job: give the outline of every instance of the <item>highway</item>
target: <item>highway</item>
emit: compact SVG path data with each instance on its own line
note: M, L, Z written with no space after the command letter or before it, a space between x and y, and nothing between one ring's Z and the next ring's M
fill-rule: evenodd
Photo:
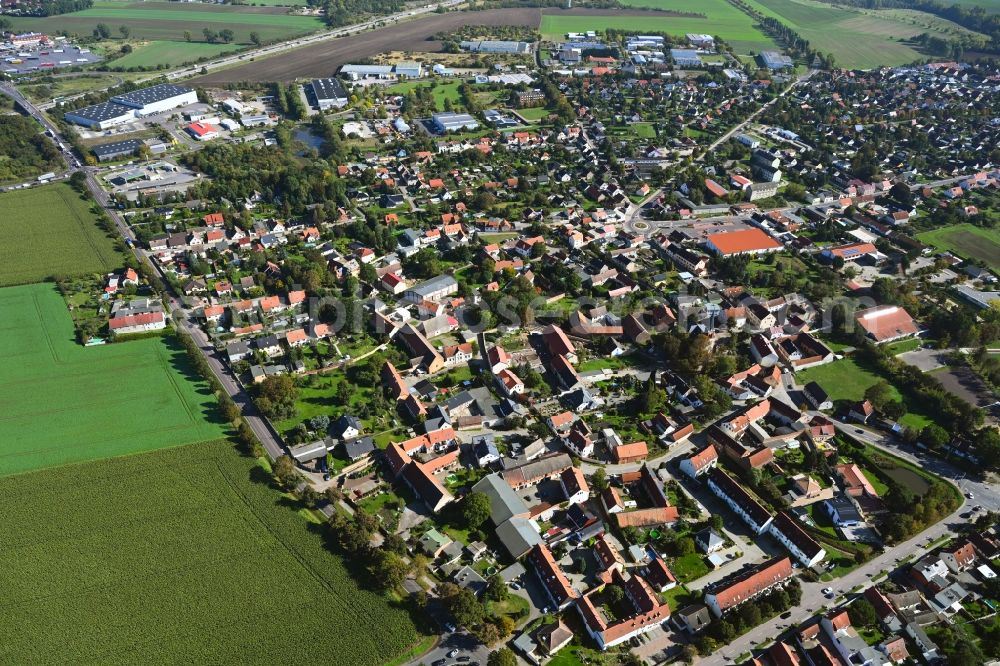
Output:
M183 67L167 72L152 73L147 77L135 79L137 83L157 79L164 76L171 81L179 80L254 60L268 57L313 44L347 36L374 29L433 12L439 7L448 8L460 4L465 0L446 0L442 2L428 4L419 8L384 16L378 16L363 22L264 46L202 63ZM87 92L65 97L64 100L72 100L94 92L98 92L102 89L94 89ZM38 107L44 110L54 107L54 102L47 102Z
M196 322L192 322L188 312L177 298L177 294L169 293L167 300L168 312L179 328L185 330L194 339L216 377L227 393L241 410L245 420L261 442L270 458L274 460L284 453L284 446L280 437L267 420L260 415L250 397ZM165 288L170 290L170 284L156 264L147 258L136 242L131 230L98 181L95 168L78 166L79 163L57 128L38 107L27 100L12 86L6 83L0 83L0 93L12 98L51 133L55 141L64 145L63 156L70 168L59 177L67 177L78 171L85 173L88 190L114 223L118 231L137 260L149 266L160 278Z

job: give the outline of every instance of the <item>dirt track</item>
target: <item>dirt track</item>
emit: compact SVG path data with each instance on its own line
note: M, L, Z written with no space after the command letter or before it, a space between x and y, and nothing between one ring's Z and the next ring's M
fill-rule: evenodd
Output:
M341 65L395 50L433 52L440 49L440 43L427 39L440 31L451 31L466 25L523 25L537 28L541 20L541 11L535 8L527 8L436 14L357 35L327 41L254 62L215 72L194 79L195 84L214 85L244 81L291 81L296 79L332 76Z

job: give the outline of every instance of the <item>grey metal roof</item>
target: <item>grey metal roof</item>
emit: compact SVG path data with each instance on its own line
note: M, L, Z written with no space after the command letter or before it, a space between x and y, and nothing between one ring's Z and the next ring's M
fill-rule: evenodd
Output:
M494 473L483 478L472 487L473 492L481 492L486 494L490 499L491 506L490 517L494 525L498 526L516 515L528 513L529 509L526 504L498 474Z
M347 93L340 81L334 78L326 78L322 79L316 79L312 81L311 86L318 101L347 99Z
M528 519L515 517L499 525L496 530L496 535L512 557L518 558L531 550L534 546L542 543L541 537Z
M115 96L111 100L120 104L135 108L141 108L147 105L156 103L161 101L192 92L192 88L171 84L160 84L150 87L141 89Z
M113 102L104 102L65 113L68 116L83 119L94 122L102 122L128 115L133 114L134 109L124 105Z
M129 139L122 141L114 142L95 146L91 149L94 155L98 157L107 156L113 156L131 153L138 149L143 143L137 139Z

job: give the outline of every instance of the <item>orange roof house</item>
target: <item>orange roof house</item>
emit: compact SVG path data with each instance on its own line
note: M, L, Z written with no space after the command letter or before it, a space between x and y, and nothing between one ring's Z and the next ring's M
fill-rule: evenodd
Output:
M734 578L726 579L708 589L705 595L705 602L716 617L722 617L725 613L747 601L752 599L787 581L793 574L791 560L786 556L773 559L752 569L745 571Z

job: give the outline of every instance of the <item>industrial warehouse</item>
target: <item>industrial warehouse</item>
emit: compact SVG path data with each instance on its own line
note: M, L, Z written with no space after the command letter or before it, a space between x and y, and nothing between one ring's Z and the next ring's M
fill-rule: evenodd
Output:
M326 110L332 108L343 108L348 104L349 98L342 84L338 79L332 78L325 78L312 80L311 88L316 100L317 105L320 110Z
M137 118L197 103L197 94L193 89L172 84L162 84L114 96L106 102L71 111L65 114L65 120L92 129L101 130L125 123Z

